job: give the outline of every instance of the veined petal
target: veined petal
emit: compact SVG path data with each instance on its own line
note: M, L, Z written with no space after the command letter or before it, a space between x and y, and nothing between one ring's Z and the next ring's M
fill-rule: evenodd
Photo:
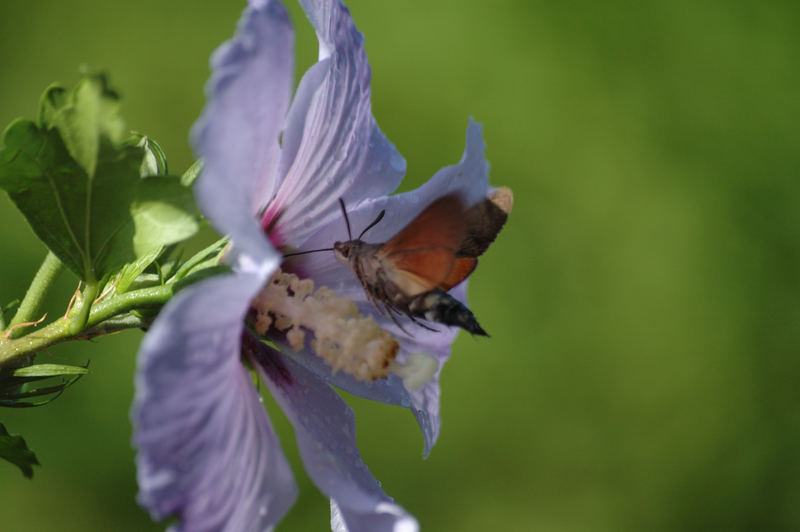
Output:
M387 404L409 408L417 420L424 438L425 455L427 456L434 444L439 432L438 401L438 373L432 381L418 390L410 390L406 389L401 378L390 374L387 378L369 382L364 382L343 371L334 372L330 366L311 350L307 348L297 352L292 352L292 358L306 369L327 383L362 398ZM410 353L400 338L400 350L397 359L402 362ZM280 344L288 353L291 349L288 345ZM433 395L437 400L433 401Z
M405 173L406 162L379 129L371 113L370 86L371 73L364 48L364 38L356 28L346 7L338 0L302 0L302 4L317 33L320 44L320 62L313 66L302 79L287 118L279 172L282 182L262 221L274 241L296 246L322 225L340 216L337 202L341 196L350 205L356 205L367 198L387 194L395 189Z
M437 198L457 191L469 206L484 199L490 188L488 179L489 165L484 156L485 148L480 124L470 119L467 130L465 150L460 163L442 168L428 181L417 189L396 195L371 198L358 205L347 205L348 218L353 232L357 235L372 222L381 210L386 210L385 217L364 236L364 240L371 243L380 243L388 240L404 227ZM284 263L284 269L290 271L297 270L314 279L316 284L327 286L344 298L362 294L360 300L366 301L363 291L349 268L340 264L335 258L333 252L322 252L288 258ZM336 240L347 240L346 226L339 210L336 217L317 231L299 246L299 251L331 247Z
M406 193L366 201L348 212L353 231L357 234L373 220L381 210L387 210L384 219L365 236L365 241L379 243L389 239L412 220L435 199L456 191L470 204L483 200L489 189L488 174L489 166L484 156L485 146L481 132L481 125L470 119L467 130L465 151L459 163L442 169L420 188ZM435 357L439 363L439 371L450 355L450 347L459 329L435 323L436 332L428 331L409 322L406 328L412 335L401 330L390 320L381 315L367 300L364 290L350 269L336 261L332 253L321 252L292 258L284 263L284 269L301 271L303 275L313 278L316 284L330 287L341 297L347 297L359 303L359 308L363 314L371 314L383 328L390 331L400 342L399 362L410 353L425 352ZM387 379L373 383L362 383L343 373L332 374L322 361L315 362L312 353L299 358L305 364L332 384L358 396L404 406L411 409L419 423L425 440L425 455L429 453L440 433L438 371L434 379L418 390L405 390L400 380L392 376ZM346 240L345 221L336 218L304 243L300 249L314 249L330 247L335 240ZM449 293L466 304L466 281Z
M139 502L158 520L175 514L180 518L180 530L205 530L252 531L271 530L288 510L296 496L296 487L276 436L250 377L240 362L242 321L251 299L263 283L259 276L239 274L213 278L183 290L164 308L145 338L139 354L132 419L135 426L134 443L138 451Z
M204 167L195 187L197 199L205 215L220 233L231 235L238 248L257 258L268 253L269 245L258 222L257 216L277 189L277 167L279 159L279 137L290 98L293 79L293 32L285 8L276 0L262 0L245 9L233 39L223 44L211 57L212 76L207 86L208 102L202 116L192 129L192 142L197 154L204 159Z
M412 191L386 197L377 197L347 211L353 231L358 233L371 222L381 210L385 210L386 214L382 221L369 231L365 237L367 242L385 242L411 221L436 199L445 195L456 192L460 195L467 205L472 205L485 199L489 189L488 173L489 165L485 158L485 144L482 137L482 126L470 118L466 134L466 144L464 153L459 163L441 169L423 185ZM307 256L316 258L326 254L313 254ZM328 256L329 260L335 260L332 256Z
M260 350L254 353L255 361L264 382L293 425L300 454L307 472L321 492L334 500L351 532L417 531L416 520L388 497L383 491L364 463L357 448L353 410L324 382L293 360L262 344Z
M402 323L407 331L400 330L391 319L379 315L376 319L382 328L390 332L400 341L400 352L397 359L402 364L411 353L425 353L436 359L439 367L432 379L419 388L408 390L408 402L404 406L409 407L416 418L424 437L424 454L427 458L438 438L440 431L440 393L439 378L443 367L451 353L451 345L460 330L458 327L449 327L440 323L429 324L435 331L426 330L409 322ZM450 291L451 295L466 304L466 281Z
M366 302L359 305L362 314L367 315L371 313L382 328L391 332L398 341L400 347L396 360L399 364L405 363L409 355L416 353L427 353L437 360L439 368L431 380L418 389L410 390L405 387L403 380L396 375L391 374L386 378L370 382L361 381L344 371L334 372L330 366L309 348L296 352L292 351L292 358L327 383L362 398L409 409L416 418L424 439L424 456L428 456L438 437L440 429L439 406L439 374L444 363L449 357L451 344L460 329L439 324L435 324L436 331L430 331L417 326L409 321L404 324L408 332L400 330L391 319L376 314L371 304ZM453 288L452 295L463 301L464 287ZM289 352L291 348L287 345L280 343L281 347Z

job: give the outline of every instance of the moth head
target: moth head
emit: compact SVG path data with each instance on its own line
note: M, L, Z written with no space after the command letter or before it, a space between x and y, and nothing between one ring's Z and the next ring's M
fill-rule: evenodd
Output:
M349 258L352 250L354 246L354 241L350 241L340 242L338 241L334 243L333 249L335 258L342 264L349 265Z

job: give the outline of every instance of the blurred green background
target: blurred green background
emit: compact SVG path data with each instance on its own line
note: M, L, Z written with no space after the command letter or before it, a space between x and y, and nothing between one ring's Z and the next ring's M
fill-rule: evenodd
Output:
M428 460L421 459L422 439L411 416L404 410L355 400L362 454L388 493L418 517L425 531L796 530L800 528L800 185L800 6L795 2L655 2L410 0L402 2L351 1L349 6L366 39L373 70L374 112L384 131L408 160L407 189L460 158L469 114L484 124L493 184L513 187L517 201L509 223L472 278L470 305L492 338L459 337L443 376L442 435ZM4 1L0 17L0 125L20 115L34 117L39 95L51 81L75 82L80 64L109 70L130 126L155 137L166 150L173 170L183 170L192 160L186 133L202 108L209 53L233 32L243 1ZM91 373L50 406L26 411L0 411L8 430L23 434L43 464L29 482L11 465L0 463L0 528L5 531L163 530L135 502L136 487L128 417L138 332L53 348L44 358L80 362L91 359ZM45 252L4 194L0 196L0 302L21 296ZM299 464L290 427L275 408L269 408L300 485L300 498L282 525L283 530L328 530L329 509ZM296 4L289 5L297 27L298 75L316 59L316 40ZM65 275L49 307L61 313L77 281Z

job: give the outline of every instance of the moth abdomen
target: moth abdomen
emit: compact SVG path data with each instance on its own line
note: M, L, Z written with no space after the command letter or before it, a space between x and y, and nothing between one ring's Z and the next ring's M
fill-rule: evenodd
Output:
M415 297L408 303L408 315L418 317L431 321L460 327L473 334L488 336L485 330L480 326L472 312L463 304L442 290L438 288Z

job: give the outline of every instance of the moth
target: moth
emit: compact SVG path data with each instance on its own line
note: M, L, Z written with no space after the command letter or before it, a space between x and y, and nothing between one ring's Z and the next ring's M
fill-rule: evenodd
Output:
M368 230L376 225L384 216L385 210L361 232L358 238L353 239L343 200L340 201L350 240L334 242L333 251L338 261L352 270L373 305L391 318L402 329L396 315L405 315L418 325L433 330L418 319L461 327L472 334L488 336L467 307L449 294L449 290L464 280L477 267L477 258L486 251L505 223L513 205L513 196L510 189L502 187L492 191L487 198L468 208L458 194L450 194L436 199L394 236L384 243L367 243L361 239Z

